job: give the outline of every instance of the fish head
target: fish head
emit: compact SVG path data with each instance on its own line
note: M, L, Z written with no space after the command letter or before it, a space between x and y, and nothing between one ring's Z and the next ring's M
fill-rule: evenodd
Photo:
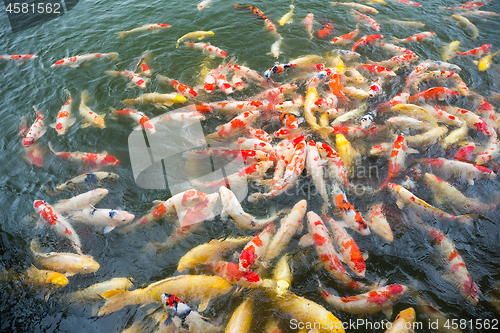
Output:
M161 295L161 301L165 308L177 308L177 305L181 302L179 298L176 295L165 293Z
M23 144L25 147L30 145L34 143L35 141L36 140L32 137L26 137L24 138L23 139Z
M79 267L83 273L93 273L100 269L100 264L93 259L93 258L89 256L85 256L80 265L79 266Z
M46 280L46 284L52 287L59 288L66 286L69 282L68 278L64 275L60 273L55 272L51 272L48 276Z
M120 211L110 210L109 213L109 217L120 224L120 225L129 223L130 222L134 220L135 216L135 215L132 214L125 211Z

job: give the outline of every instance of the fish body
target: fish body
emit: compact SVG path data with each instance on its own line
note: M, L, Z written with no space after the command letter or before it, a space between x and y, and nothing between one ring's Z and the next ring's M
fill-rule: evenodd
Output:
M405 137L400 135L395 139L391 153L389 161L388 175L380 187L381 190L385 188L388 183L392 182L393 179L398 176L403 169L405 165L406 156L407 152L407 148L405 140Z
M207 37L215 35L213 31L194 31L189 33L188 33L179 38L177 41L176 47L178 47L181 41L188 40L192 40L196 39L201 40Z
M210 135L216 138L222 138L222 139L230 137L236 135L257 120L260 115L260 111L254 110L256 111L246 111L232 119L231 121L216 128L217 131Z
M371 230L388 241L392 242L394 238L392 230L384 214L382 209L382 205L378 204L371 207L370 209L366 214L365 220L368 224Z
M40 216L39 225L47 224L58 234L63 237L71 241L73 248L80 254L82 254L81 247L81 243L80 239L78 235L68 221L58 212L53 209L51 205L41 200L35 200L33 206L35 210Z
M371 17L356 10L353 10L352 13L355 19L356 19L362 24L371 29L375 31L380 31L380 25Z
M470 50L462 52L458 52L454 53L457 55L466 56L480 56L486 54L491 51L492 45L493 44L484 44L479 47L475 48L474 48Z
M8 61L23 62L27 60L38 58L38 56L33 54L19 54L17 55L0 55L0 61Z
M435 36L435 33L432 31L427 31L402 39L393 38L396 40L396 41L405 43L408 42L419 42L423 40L427 40Z
M317 147L314 141L310 140L307 143L306 163L305 167L308 173L311 177L316 188L318 192L323 199L326 204L329 205L329 201L324 180L323 163Z
M169 106L175 103L183 103L187 100L186 97L176 94L162 94L156 92L152 93L146 93L141 95L141 96L134 99L128 99L124 100L125 103L133 105L138 104L150 104L150 103L162 105Z
M419 58L416 54L412 53L405 53L407 54L398 55L386 60L378 62L372 62L372 64L375 64L384 67L392 68L395 70L403 66L406 66L413 62L417 61Z
M23 146L26 147L31 145L35 143L39 138L45 134L46 130L44 119L44 118L40 111L39 111L34 107L37 117L30 128L25 136L22 141L23 142Z
M123 117L128 117L132 119L133 120L145 130L147 130L149 133L154 134L155 132L155 128L153 122L143 113L132 108L128 109L117 110L113 108L111 108L112 113Z
M56 123L50 126L56 129L58 135L64 135L70 126L74 124L76 118L72 118L71 115L72 98L70 92L67 90L65 90L66 94L67 94L68 98L65 104L61 108L57 114L56 119Z
M133 83L142 89L146 89L146 84L149 79L145 78L144 79L141 75L131 71L115 71L109 70L105 72L108 73L106 74L113 76L121 76L131 80L132 84Z
M100 301L103 299L102 294L107 291L114 289L115 290L130 290L133 286L132 282L127 278L113 278L110 280L106 281L95 284L82 290L79 290L69 294L66 294L60 297L61 300L74 303L83 303L91 301Z
M252 267L259 259L262 260L265 254L275 228L273 223L269 223L264 230L257 235L246 245L241 254L239 260L239 270L243 272L249 271Z
M93 126L102 129L106 128L104 120L105 115L99 115L91 110L86 104L89 100L88 94L86 90L84 90L81 95L81 100L79 108L79 112L81 116L85 119L86 123L82 127L84 128L89 126Z
M282 16L279 21L279 25L283 26L283 25L292 23L293 22L292 18L294 7L295 9L294 5L290 5L290 11Z
M5 273L0 274L0 280L12 278L14 278L21 281L25 284L33 288L37 289L41 288L51 290L58 289L66 286L69 282L68 278L61 273L49 270L39 269L32 265L32 266L20 274L18 275L12 275L8 273L8 275L4 277Z
M112 230L116 227L122 226L132 221L135 217L134 215L129 213L125 211L116 210L112 209L98 209L93 207L89 207L74 211L70 214L70 218L77 221L99 228L104 228L104 234Z
M320 38L324 38L332 34L333 34L334 28L334 27L333 23L329 20L325 20L323 23L322 27L318 32L318 37Z
M368 35L363 37L354 43L353 48L352 46L352 51L355 52L357 48L361 46L365 46L376 42L382 39L383 37L383 35L379 34L375 34L371 35Z
M367 223L361 215L349 201L347 197L343 191L336 185L332 183L332 193L334 205L337 213L347 225L348 227L353 229L357 232L363 235L367 235L371 233Z
M397 74L393 71L387 68L380 66L372 64L362 64L357 67L360 69L366 70L369 73L376 76L385 78L390 77L395 77L396 75Z
M345 166L344 162L338 153L329 145L325 143L319 143L318 141L317 145L319 153L322 158L326 159L327 163L328 177L338 185L340 184L346 187L350 187L351 186L348 180L347 175L347 170Z
M262 283L262 281L258 274L250 270L242 271L239 269L239 265L231 262L222 261L218 261L207 264L207 265L218 275L225 279L230 283L234 285L237 285L243 288L255 288L259 287Z
M171 25L162 23L155 23L153 24L146 24L140 27L136 28L126 31L117 32L118 36L118 38L123 38L133 34L139 33L143 33L152 31L153 33L157 33L160 31L171 27Z
M451 17L457 21L457 23L461 23L471 34L473 38L477 38L479 34L479 32L476 26L465 17L459 14L453 14ZM445 61L447 60L442 59Z
M469 180L469 183L473 184L473 180L478 179L484 178L489 179L495 179L496 175L493 171L483 166L464 162L463 161L453 160L442 158L424 158L419 160L422 163L429 165L434 173L440 175L442 178L447 179L453 175L457 175L465 179Z
M53 149L51 144L49 142L49 147L52 152L57 156L61 158L70 160L74 162L84 163L94 167L99 167L118 166L120 162L114 157L110 155L104 154L88 153L80 152L55 152Z
M331 7L332 6L342 6L357 10L357 11L366 13L377 14L379 13L378 10L370 6L364 5L358 3L344 2L330 2Z
M72 198L60 201L52 206L54 209L62 214L64 214L81 209L85 207L89 207L94 206L105 197L108 193L107 189L98 188L84 193L76 196Z
M57 67L75 67L83 63L91 61L95 59L103 58L107 58L113 60L118 60L119 53L113 52L111 53L96 53L80 55L62 59L57 61L51 65L52 68Z
M263 11L256 7L251 5L245 5L233 4L233 6L237 9L243 9L248 10L255 16L259 19L263 19L263 20L267 19L267 16Z
M227 293L232 289L232 285L222 278L218 276L192 275L180 275L158 281L149 285L145 288L131 291L115 290L109 290L102 295L105 299L105 303L98 312L99 316L117 311L126 306L136 304L148 304L160 301L162 293L167 293L181 296L187 302L192 302L201 301L202 303L197 310L203 311L206 307L211 299Z
M117 180L119 176L113 173L109 172L93 172L91 173L86 173L78 176L62 183L54 188L47 188L49 194L56 194L62 191L80 187L80 186L99 185L105 182Z
M270 19L266 18L264 21L265 28L274 39L281 41L282 37L281 36L278 32L275 25Z
M214 1L212 0L204 0L200 2L197 6L198 11L199 10L203 10L202 9L210 7L209 5Z
M209 43L203 43L185 42L184 45L200 50L212 57L226 58L227 56L227 52L217 47L212 45Z
M478 70L481 71L485 71L491 67L492 62L492 58L498 54L499 52L500 54L500 50L496 52L488 54L481 58L479 61L475 62L478 67Z
M274 268L272 278L276 285L276 293L280 296L284 295L290 288L293 277L288 255L285 254L279 259Z
M311 40L314 35L314 27L313 29L314 21L314 17L313 13L309 13L304 19L303 22L305 26L307 33L308 31L309 37Z
M198 94L196 90L195 90L191 87L177 81L164 76L159 75L158 78L161 81L169 84L175 88L179 94L180 94L187 97L197 97Z
M253 316L253 306L251 298L247 298L239 305L233 313L226 327L225 333L245 333L249 332L251 327Z
M356 29L346 34L334 38L329 42L333 45L344 45L349 43L354 38L358 35L359 31L359 29Z
M392 325L389 329L384 332L386 333L413 333L415 329L413 329L416 318L416 314L414 309L411 307L400 312L396 318Z
M419 7L421 7L421 4L417 2L406 0L392 0L395 2L403 4L410 6Z
M414 95L410 96L408 100L410 102L420 101L439 100L441 101L449 98L455 96L459 96L460 94L454 90L446 87L432 87Z

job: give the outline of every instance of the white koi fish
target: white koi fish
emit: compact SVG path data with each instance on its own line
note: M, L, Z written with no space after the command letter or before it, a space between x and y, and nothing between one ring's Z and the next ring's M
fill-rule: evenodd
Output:
M314 21L314 17L313 13L309 13L303 20L303 22L307 31L309 35L309 38L312 39L314 35L314 27L313 29Z
M77 119L71 117L71 113L72 99L70 92L67 90L65 90L68 98L65 104L61 108L56 117L56 124L49 125L56 130L59 135L64 135L70 126L72 126Z
M49 187L43 187L49 194L53 195L65 190L77 188L81 186L85 186L100 185L104 182L118 180L119 176L113 173L109 172L94 172L92 173L87 173L80 175L65 182L53 188Z
M112 209L99 209L92 207L77 210L72 212L69 216L72 220L78 221L86 224L91 225L99 229L102 229L105 234L111 231L116 227L122 226L132 221L135 217L134 215L129 213L125 211L116 210Z
M226 58L227 56L227 52L217 47L212 45L209 43L200 43L188 42L184 42L184 45L200 50L212 57Z
M317 147L314 141L310 140L307 143L307 148L305 168L306 168L308 175L310 175L317 190L323 199L324 203L328 206L330 206L330 204L324 180L323 164L326 164L327 162L321 158Z
M41 112L37 110L37 109L34 105L33 107L37 116L37 118L33 123L26 135L23 139L23 143L24 147L25 147L29 146L35 143L40 137L44 135L46 131L46 127L44 125L44 118Z
M85 119L86 123L81 127L84 128L91 126L97 127L103 130L106 126L104 120L105 114L99 115L91 110L86 104L90 99L86 90L84 90L81 95L81 102L79 107L79 111L82 117Z
M108 58L112 60L119 60L118 58L119 54L115 52L110 53L96 53L80 55L62 59L56 62L51 66L52 68L57 67L75 67L83 63L85 63L95 59L104 58Z
M55 210L63 214L65 214L88 207L94 206L100 201L108 194L108 189L99 188L84 193L76 196L72 198L60 201L52 206Z
M167 24L159 23L156 23L152 24L147 24L140 27L136 28L126 31L117 32L118 36L118 38L124 38L132 34L138 33L142 33L152 31L153 33L157 33L162 30L171 27L171 25Z

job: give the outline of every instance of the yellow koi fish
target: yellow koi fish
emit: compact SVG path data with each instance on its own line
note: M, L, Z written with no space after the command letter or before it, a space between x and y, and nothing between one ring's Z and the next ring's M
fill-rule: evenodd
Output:
M201 40L205 38L206 37L215 35L213 31L193 31L195 32L191 32L184 35L177 40L176 49L180 44L180 42L186 40L194 40L196 39Z
M500 50L496 52L488 54L483 57L478 61L472 61L478 66L478 70L481 71L485 71L491 67L492 62L492 58L498 54L499 52L500 54Z
M293 22L292 15L293 15L294 5L290 5L290 11L282 16L278 23L282 26L286 24L289 24Z

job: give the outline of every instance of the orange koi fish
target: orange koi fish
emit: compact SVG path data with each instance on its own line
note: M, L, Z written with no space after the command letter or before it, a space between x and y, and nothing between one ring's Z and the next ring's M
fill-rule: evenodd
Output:
M362 38L355 42L352 48L352 51L355 52L357 48L361 46L365 46L376 42L382 39L383 37L383 35L379 34L373 34L375 35L370 35L362 37Z
M259 19L263 19L263 20L267 19L267 16L263 11L256 7L251 5L245 5L233 4L233 6L237 9L245 9L251 11L251 13Z
M374 19L367 15L355 10L353 10L352 14L354 17L356 19L362 24L371 29L375 31L380 31L380 26Z
M214 57L225 58L227 57L227 52L217 47L212 45L209 43L204 43L196 42L198 43L192 42L185 42L184 45L203 51L204 53L208 53L210 57Z
M187 97L197 97L198 94L197 91L190 87L173 79L171 79L165 76L157 75L159 76L157 76L160 81L164 83L169 84L175 88L179 94L180 94Z
M324 38L334 33L334 26L332 22L330 20L326 19L324 19L323 22L322 27L318 32L318 37L320 38Z
M356 37L359 32L359 29L356 29L346 34L333 38L330 42L332 45L344 45L348 43L355 37Z
M52 147L51 143L49 141L49 148L56 156L76 162L85 163L91 166L95 167L99 167L116 166L121 162L114 157L110 155L104 154L106 153L100 154L93 153L73 152L55 152Z

